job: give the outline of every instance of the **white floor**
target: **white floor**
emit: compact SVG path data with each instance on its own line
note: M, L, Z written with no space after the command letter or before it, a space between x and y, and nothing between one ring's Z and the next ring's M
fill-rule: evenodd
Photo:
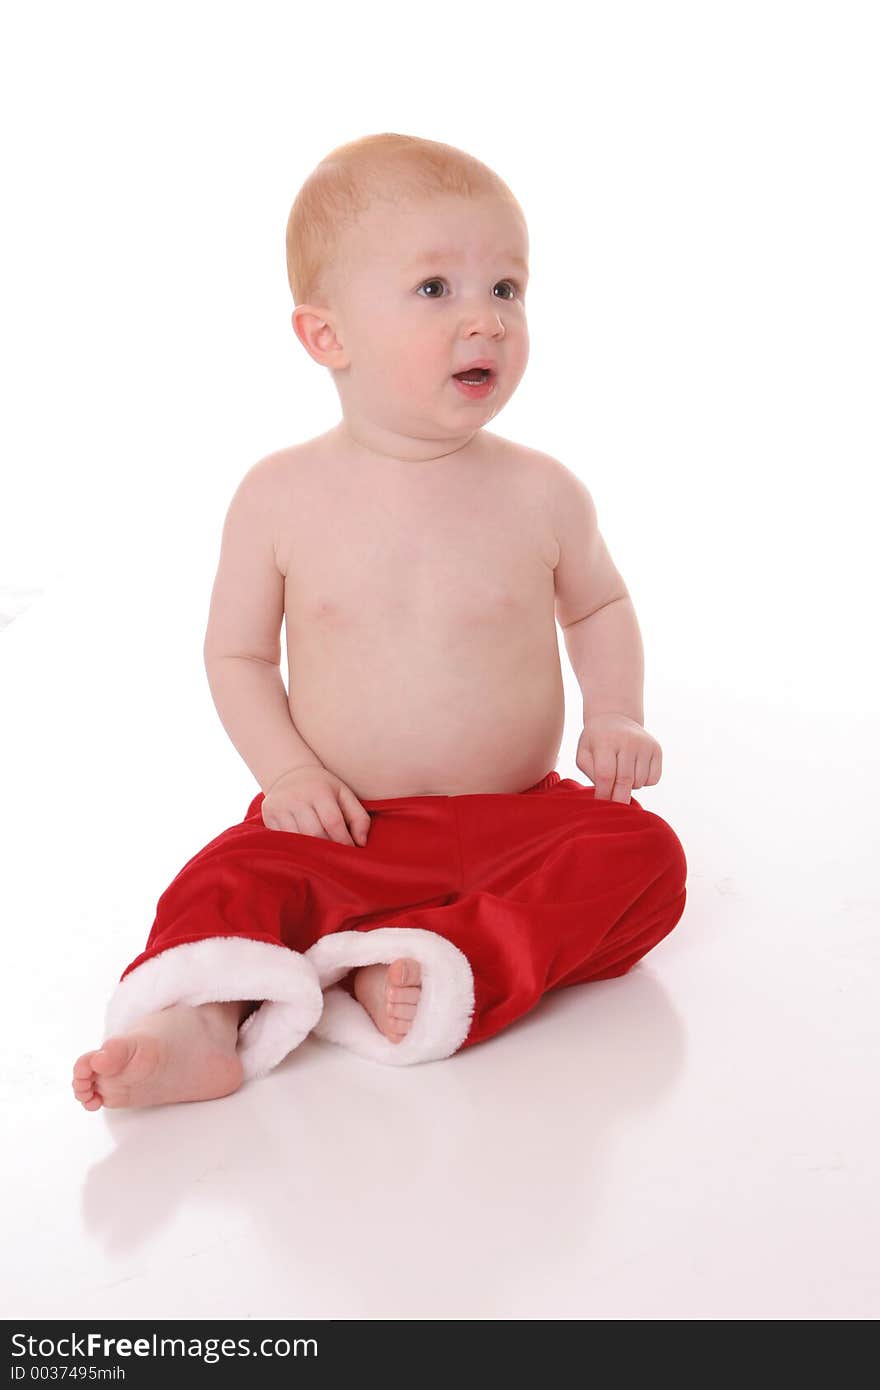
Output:
M679 927L627 977L552 995L508 1033L440 1064L387 1069L310 1038L271 1075L220 1101L135 1112L83 1112L69 1092L73 1058L100 1040L104 1004L122 969L142 947L158 895L189 856L243 813L255 787L227 744L184 640L130 690L137 663L90 618L89 595L70 587L45 594L7 626L0 641L3 878L2 913L8 968L5 996L2 1300L5 1316L26 1318L871 1319L880 1313L878 1034L877 740L870 722L732 702L709 691L656 688L647 724L664 745L664 779L638 798L675 827L689 856L689 900ZM559 771L576 776L569 731Z

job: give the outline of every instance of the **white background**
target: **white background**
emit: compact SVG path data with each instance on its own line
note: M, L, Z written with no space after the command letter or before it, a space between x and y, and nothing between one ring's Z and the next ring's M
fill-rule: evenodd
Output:
M82 1113L66 1091L73 1058L100 1041L103 1004L124 966L142 947L159 892L195 850L241 816L257 787L218 723L200 655L224 513L242 473L263 454L330 428L340 417L333 384L294 338L284 256L285 219L301 181L335 144L386 129L446 141L479 156L508 181L529 218L531 362L516 395L490 428L556 456L586 480L640 618L646 654L645 724L664 747L664 779L639 799L677 828L692 866L686 919L642 970L692 1032L664 1100L644 1109L606 1160L605 1237L544 1248L539 1280L524 1244L522 1280L495 1284L508 1257L477 1266L472 1288L455 1250L432 1296L437 1316L864 1317L877 1315L877 1204L862 1182L876 1165L877 1135L862 1113L876 1076L878 691L876 642L879 262L877 12L872 4L750 2L443 7L184 3L7 6L0 33L3 157L0 559L3 918L11 971L6 1118L18 1117L5 1185L18 1191L18 1245L8 1246L10 1311L33 1316L231 1314L244 1308L235 1274L213 1259L204 1309L180 1263L194 1217L179 1193L157 1227L105 1241L107 1211L128 1210L148 1177L117 1163L107 1191L90 1171L91 1209L77 1199L93 1158L162 1143L163 1123L194 1135L292 1085L290 1069L212 1106L112 1116ZM287 1310L333 1317L424 1314L404 1267L368 1290L353 1275L311 1296L307 1261ZM449 1066L480 1068L502 1132L515 1133L519 1092L498 1090L518 1043L512 1034ZM437 1067L372 1078L379 1111L406 1092L448 1127ZM315 1067L343 1088L351 1060L310 1041L314 1096L275 1105L299 1134L321 1092ZM674 1224L694 1245L668 1263L669 1184L643 1181L646 1148L692 1196ZM562 1056L580 1011L569 991L529 1032L530 1049L551 1035ZM570 710L559 771L574 776L578 691L563 656ZM537 1069L530 1124L566 1094ZM620 1031L626 981L596 987L614 1018ZM33 1242L37 1213L57 1204L52 1248ZM767 1066L790 1054L781 1100L769 1101ZM277 1276L242 1235L258 1289ZM539 1163L513 1205L538 1204ZM721 1076L730 1100L706 1129L707 1096L717 1105ZM373 1200L383 1202L389 1165L375 1162ZM406 1161L407 1127L399 1125L393 1158ZM232 1163L224 1179L237 1195L246 1181Z

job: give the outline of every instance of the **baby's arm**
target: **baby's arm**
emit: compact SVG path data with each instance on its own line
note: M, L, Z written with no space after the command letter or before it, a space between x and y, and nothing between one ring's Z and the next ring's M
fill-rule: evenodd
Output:
M204 647L204 660L211 692L221 720L231 740L265 793L284 772L303 765L323 766L320 759L301 737L292 722L280 666L280 632L284 614L284 577L277 566L274 542L273 516L278 500L277 464L271 456L254 465L241 481L228 510L223 530L219 563L213 588Z
M554 576L556 618L562 631L567 652L581 690L584 719L609 711L643 724L644 653L638 623L625 581L613 561L598 526L597 512L592 496L582 480L554 458L552 473L553 528L559 550Z
M567 652L582 692L584 728L577 747L576 764L594 782L596 798L629 802L633 787L656 784L662 772L662 750L656 740L645 731L643 706L644 652L638 621L626 586L607 549L599 528L595 504L584 483L556 459L552 464L554 528L559 551L554 577L557 620L563 632Z

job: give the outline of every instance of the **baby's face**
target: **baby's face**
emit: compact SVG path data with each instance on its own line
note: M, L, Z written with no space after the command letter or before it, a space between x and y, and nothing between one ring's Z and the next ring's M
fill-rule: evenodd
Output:
M342 350L338 365L330 363L346 414L406 437L457 439L487 424L511 397L525 370L529 348L524 298L528 276L528 233L516 210L491 196L474 200L446 194L414 205L376 204L351 233L345 247L345 268L339 280L333 324ZM452 376L480 358L496 365L489 394L475 398L460 390Z

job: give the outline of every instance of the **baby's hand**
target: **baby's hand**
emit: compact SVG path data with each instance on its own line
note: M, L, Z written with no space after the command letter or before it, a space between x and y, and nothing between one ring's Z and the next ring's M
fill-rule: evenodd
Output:
M576 754L576 765L594 782L596 799L608 799L629 804L632 788L656 784L660 779L662 768L662 752L659 744L635 721L625 715L606 713L586 719Z
M277 778L265 795L261 809L263 821L268 828L328 839L350 846L366 844L370 823L369 815L349 787L324 766L308 764L291 770Z

